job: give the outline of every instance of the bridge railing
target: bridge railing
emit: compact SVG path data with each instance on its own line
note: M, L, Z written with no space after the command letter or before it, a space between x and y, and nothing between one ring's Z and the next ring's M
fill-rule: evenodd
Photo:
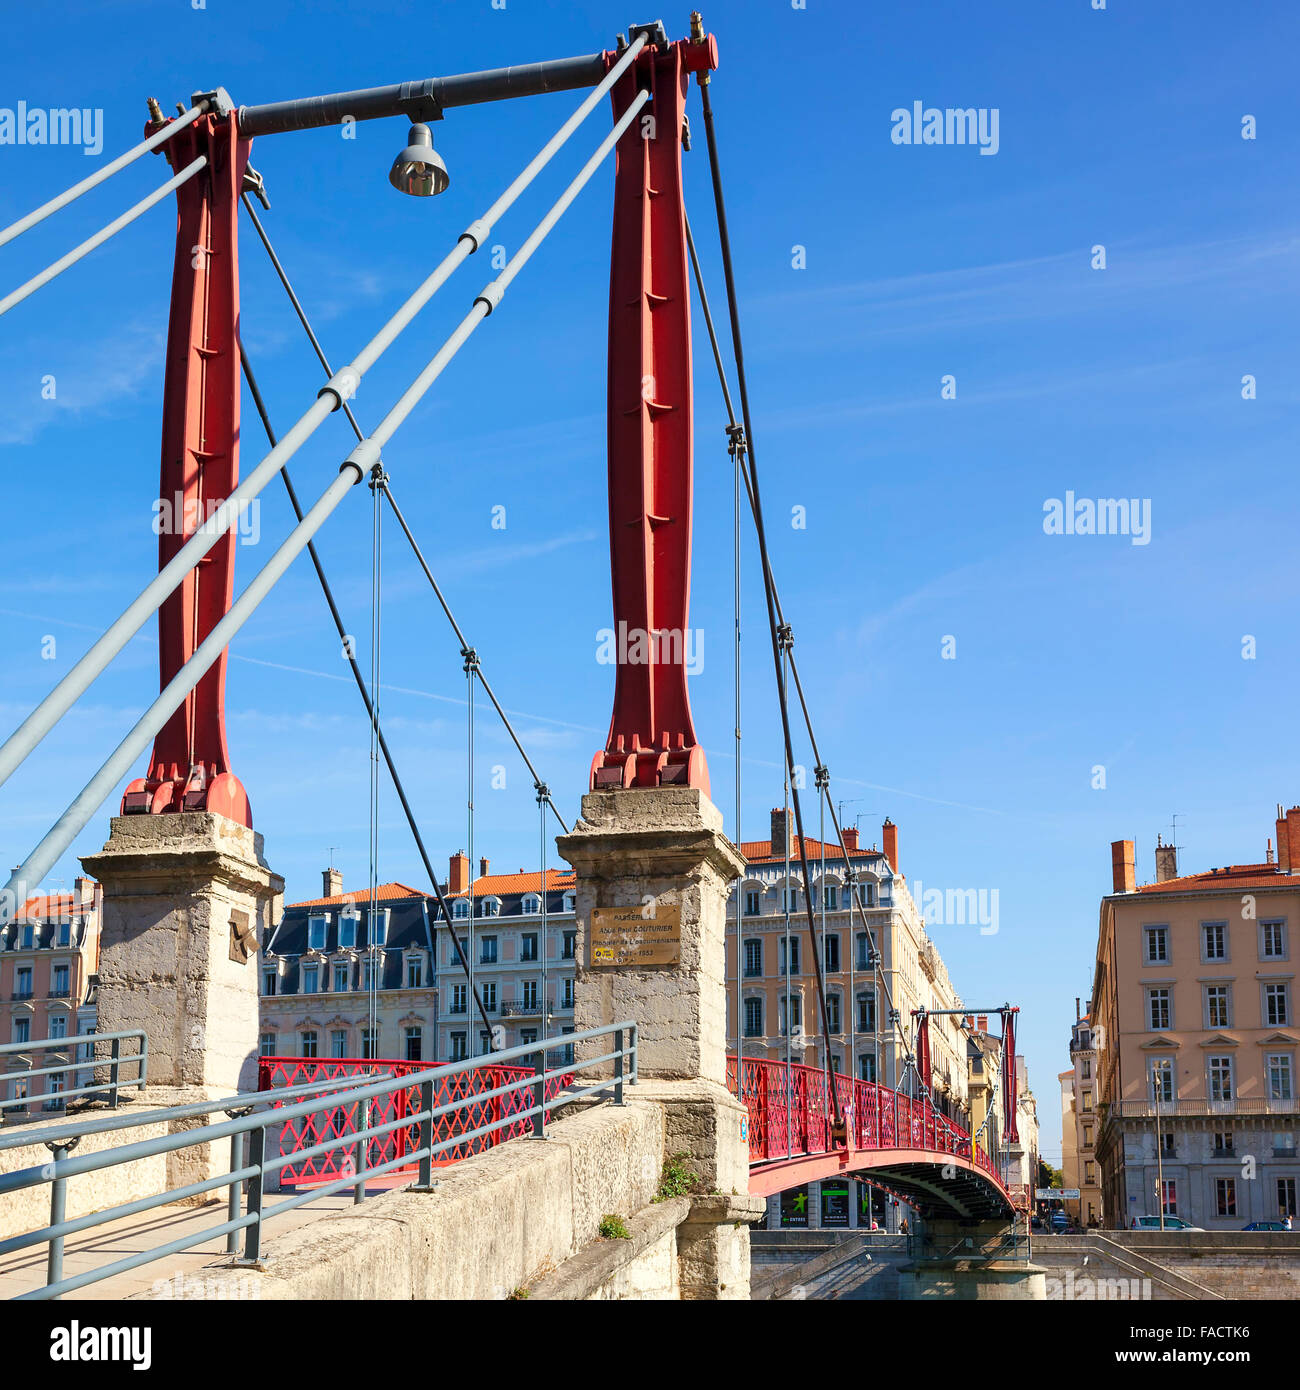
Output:
M830 1152L838 1147L833 1131L834 1112L826 1073L819 1068L760 1058L743 1058L739 1097L748 1109L748 1137L752 1164ZM878 1083L856 1080L838 1073L832 1077L840 1110L848 1125L853 1148L869 1150L911 1148L965 1158L1000 1182L997 1160L977 1144L973 1150L970 1133L936 1108L930 1097L912 1098ZM736 1094L736 1058L727 1058L727 1087Z
M39 1104L44 1110L62 1110L70 1099L89 1096L100 1098L111 1107L117 1106L121 1090L144 1087L147 1082L147 1039L144 1030L127 1030L108 1033L91 1033L0 1044L0 1122L10 1111L26 1111ZM71 1060L38 1066L24 1059L35 1054L71 1054ZM82 1085L65 1085L70 1073L75 1081L78 1073L92 1073L102 1078ZM46 1077L39 1092L31 1093L31 1081ZM9 1059L17 1056L23 1064L10 1070ZM84 1050L87 1056L76 1056Z
M44 1227L0 1240L0 1256L42 1244L47 1246L46 1283L20 1298L51 1299L222 1237L236 1264L257 1262L267 1221L316 1199L352 1188L355 1203L365 1200L367 1179L406 1172L415 1174L419 1188L431 1187L433 1167L525 1132L543 1138L551 1104L600 1094L622 1104L624 1087L637 1081L637 1025L629 1021L540 1041L479 1058L438 1066L397 1063L362 1063L373 1070L347 1077L323 1076L299 1084L244 1093L219 1100L0 1135L0 1150L44 1142L52 1150L53 1161L0 1175L0 1196L49 1183L51 1220ZM224 1188L227 1194L226 1219L67 1278L63 1273L64 1241L72 1235ZM176 1151L229 1142L230 1171L71 1219L66 1218L67 1183L71 1179ZM164 1129L157 1137L75 1156L72 1151L85 1135L155 1125ZM308 1164L327 1177L292 1196L269 1204L264 1200L270 1177ZM608 1039L608 1050L560 1069L548 1070L546 1053L596 1038ZM269 1131L286 1129L300 1139L286 1152L268 1142ZM613 1072L584 1086L574 1085L576 1072L599 1066ZM230 1118L168 1133L178 1123L224 1112Z

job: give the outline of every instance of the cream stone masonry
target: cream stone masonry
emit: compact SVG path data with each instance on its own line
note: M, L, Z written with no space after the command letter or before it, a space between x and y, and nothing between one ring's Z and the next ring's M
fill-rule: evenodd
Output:
M159 1088L194 1090L209 1098L255 1088L258 1035L258 944L280 913L285 882L265 864L262 836L230 819L204 812L113 817L109 839L101 852L83 857L82 863L104 886L97 1025L101 1032L142 1028L148 1039L148 1078L152 1101L160 1102Z

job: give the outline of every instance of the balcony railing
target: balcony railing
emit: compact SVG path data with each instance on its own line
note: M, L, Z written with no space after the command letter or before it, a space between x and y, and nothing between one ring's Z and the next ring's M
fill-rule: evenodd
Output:
M501 1010L502 1014L507 1017L535 1016L540 1015L541 1009L540 1003L536 1001L531 1002L515 1000L502 1002Z
M1279 1100L1256 1098L1225 1100L1210 1100L1202 1097L1172 1101L1161 1101L1158 1108L1154 1101L1130 1099L1110 1102L1109 1116L1113 1118L1155 1118L1158 1112L1160 1119L1169 1118L1226 1115L1300 1115L1300 1100L1294 1099Z

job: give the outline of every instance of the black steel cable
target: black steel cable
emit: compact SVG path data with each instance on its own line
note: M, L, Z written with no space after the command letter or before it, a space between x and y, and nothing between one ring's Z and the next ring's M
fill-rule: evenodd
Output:
M453 925L450 910L438 885L438 881L392 755L378 720L368 687L352 650L352 645L315 545L311 540L307 548L356 684L375 732L391 778L440 909L451 932L451 937L462 968L469 975L469 966ZM273 448L277 442L268 412L242 342L240 350L242 368L267 437ZM281 468L281 475L297 520L302 523L303 513L287 468ZM490 1031L491 1025L481 999L475 992L475 1000L485 1025ZM430 944L436 951L436 938Z

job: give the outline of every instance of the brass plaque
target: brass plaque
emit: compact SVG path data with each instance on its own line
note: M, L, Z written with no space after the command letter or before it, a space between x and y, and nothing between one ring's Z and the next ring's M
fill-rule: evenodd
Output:
M681 906L675 903L616 908L606 907L593 909L590 927L590 964L593 969L671 965L680 963L681 923Z

